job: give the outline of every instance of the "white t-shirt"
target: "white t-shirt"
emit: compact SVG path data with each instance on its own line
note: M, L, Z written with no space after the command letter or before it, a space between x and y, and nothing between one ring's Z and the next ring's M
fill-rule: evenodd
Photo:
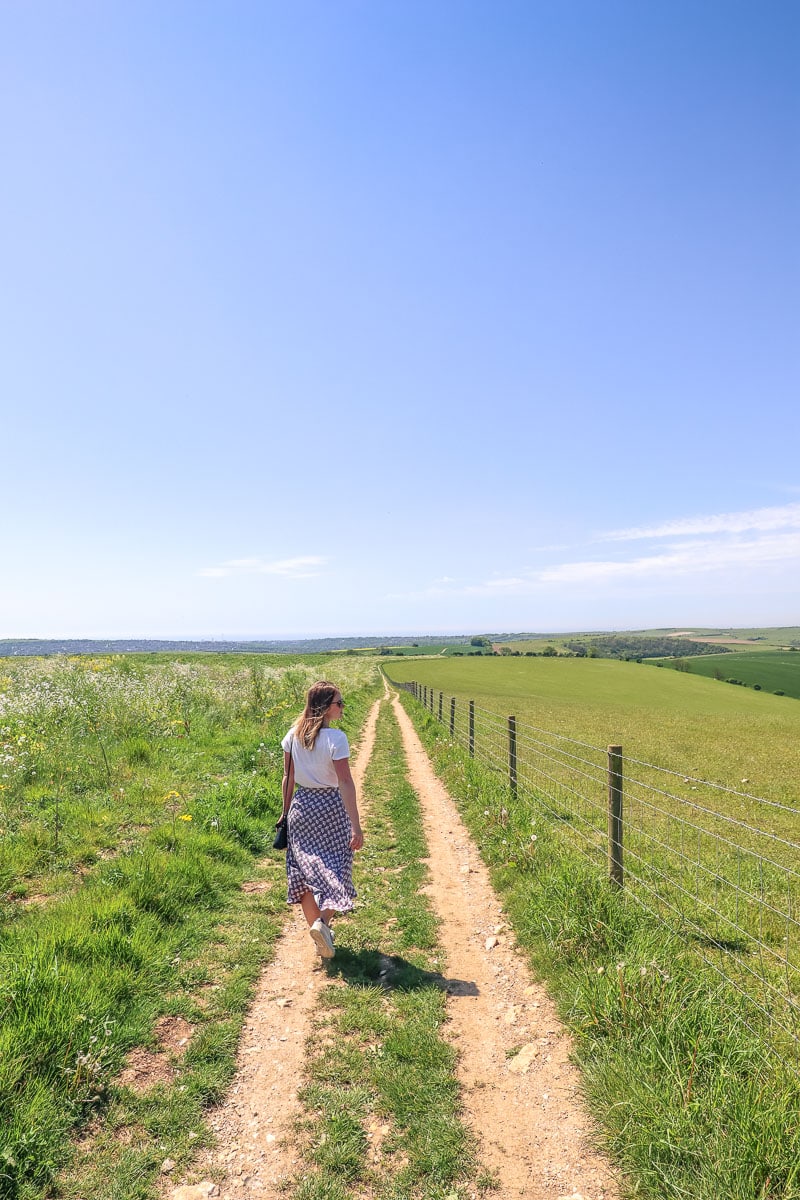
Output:
M287 752L291 751L294 764L295 784L302 787L319 788L338 787L338 780L333 762L350 757L349 745L345 733L341 730L329 727L321 727L312 750L306 749L290 729L282 741L282 748Z

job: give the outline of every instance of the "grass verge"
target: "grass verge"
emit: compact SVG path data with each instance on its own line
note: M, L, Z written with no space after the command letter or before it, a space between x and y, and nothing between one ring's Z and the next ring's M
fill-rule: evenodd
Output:
M547 984L575 1038L591 1108L604 1131L609 1151L631 1181L635 1195L660 1200L796 1200L800 1195L800 1091L796 1081L766 1053L767 1031L757 1026L744 1000L694 957L684 943L619 894L579 855L570 855L541 814L511 803L508 787L448 739L441 726L404 692L400 697L484 857L520 943Z

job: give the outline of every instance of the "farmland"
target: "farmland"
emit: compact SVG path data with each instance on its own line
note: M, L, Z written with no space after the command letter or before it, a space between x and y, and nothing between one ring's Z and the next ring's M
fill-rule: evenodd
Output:
M694 674L721 680L735 679L745 686L772 693L782 692L788 697L800 699L800 653L759 649L749 649L741 652L695 657L683 661L682 668ZM665 666L675 665L669 660L653 660Z
M581 659L345 656L294 661L236 656L120 656L0 662L0 815L4 835L0 847L0 997L5 1005L0 1061L0 1198L36 1200L63 1174L72 1135L103 1116L103 1130L76 1161L65 1195L145 1199L167 1144L174 1160L188 1165L206 1106L224 1094L254 980L274 945L285 901L279 863L262 860L279 804L279 740L311 679L330 673L347 692L347 729L356 735L368 703L378 694L377 667L477 701L482 710L570 734L599 746L620 739L649 762L691 764L694 772L740 785L748 772L757 791L793 803L800 711L796 701L637 663ZM625 1118L642 1124L640 1165L633 1164L635 1139L623 1122L616 1135L619 1157L647 1180L647 1144L689 1136L681 1125L692 1087L713 1141L715 1072L738 1071L723 1121L727 1133L724 1170L746 1171L738 1130L745 1119L758 1131L763 1123L762 1041L731 1036L736 1023L719 998L718 976L697 973L693 949L676 951L669 931L640 928L628 907L615 905L600 870L603 842L583 828L581 802L561 789L552 823L523 803L510 807L504 776L470 759L410 697L405 697L463 804L469 805L475 838L506 883L509 909L527 948L553 982L582 1046L600 1110L626 1055ZM747 849L731 875L725 853L716 856L711 884L693 867L681 880L707 914L688 926L717 953L729 928L746 941L742 972L754 969L749 929L756 929L767 963L762 985L775 999L771 1015L780 1036L782 994L774 980L792 982L797 963L795 933L782 916L789 896L785 870L760 871L749 894ZM421 879L415 816L376 847L351 937L388 947L390 933L369 926L386 915L383 892L369 913L374 878L413 891ZM194 1041L171 1081L145 1097L126 1085L126 1065L162 1020L191 1022ZM613 1016L621 994L606 967L628 961L637 1003L649 1004L645 1026ZM384 721L369 792L375 802L392 771L404 790L404 765ZM673 833L660 833L659 899L672 903L671 861L685 853L679 820ZM398 900L415 947L422 949L420 896ZM704 1078L692 1083L694 1047L712 1010L717 1024L704 1045ZM653 821L627 841L631 874L637 873ZM677 1165L666 1151L650 1196L663 1196ZM640 1120L636 1097L660 1087L662 1109ZM775 830L789 836L794 815L776 807L767 813ZM793 1156L789 1141L779 1138L757 1161ZM656 960L681 987L666 1003L667 976L653 971ZM120 1152L118 1129L136 1130L136 1144ZM719 1194L716 1154L711 1156L712 1184L697 1196ZM654 1043L650 1066L639 1043L644 1029ZM749 816L747 796L730 796L730 803ZM583 854L571 854L571 834L583 835ZM729 1195L751 1196L745 1176ZM663 1081L663 1054L678 1065ZM697 796L694 780L684 779L685 797ZM260 871L257 893L241 890ZM457 1179L463 1147L448 1168ZM404 1018L416 996L402 999ZM382 959L368 948L376 973ZM782 1119L779 1090L773 1119ZM594 1036L600 1019L609 1036ZM321 1081L331 1064L320 1060Z
M570 642L579 641L588 645L594 641L610 638L624 638L634 644L651 640L679 641L685 638L699 643L716 642L722 647L728 646L738 651L770 649L788 649L792 646L800 648L800 627L743 627L675 629L671 628L614 632L581 632L546 635L527 635L498 639L498 644L520 653L540 653L549 645L562 652Z
M503 716L513 713L522 722L601 747L613 743L622 744L626 754L661 767L738 788L746 777L748 790L773 800L796 805L800 778L800 705L790 699L728 686L697 675L654 669L642 664L597 659L495 658L481 659L391 660L387 670L399 681L413 679L450 695L474 699L478 706ZM692 660L693 673L700 660Z

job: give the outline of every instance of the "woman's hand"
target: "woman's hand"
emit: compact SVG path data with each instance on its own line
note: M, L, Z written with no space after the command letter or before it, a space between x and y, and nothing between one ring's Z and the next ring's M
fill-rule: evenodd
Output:
M363 848L364 840L363 833L360 827L356 826L353 831L353 833L349 844L351 849L355 851L359 850Z

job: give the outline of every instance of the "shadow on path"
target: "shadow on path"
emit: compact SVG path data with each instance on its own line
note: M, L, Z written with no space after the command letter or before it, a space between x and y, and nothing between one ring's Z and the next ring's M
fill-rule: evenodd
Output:
M328 974L332 977L338 977L351 987L370 987L379 986L388 990L407 992L433 988L458 996L477 996L479 992L477 985L472 981L448 978L440 973L423 970L399 956L386 956L376 949L367 949L356 951L337 946L335 958L325 963Z

